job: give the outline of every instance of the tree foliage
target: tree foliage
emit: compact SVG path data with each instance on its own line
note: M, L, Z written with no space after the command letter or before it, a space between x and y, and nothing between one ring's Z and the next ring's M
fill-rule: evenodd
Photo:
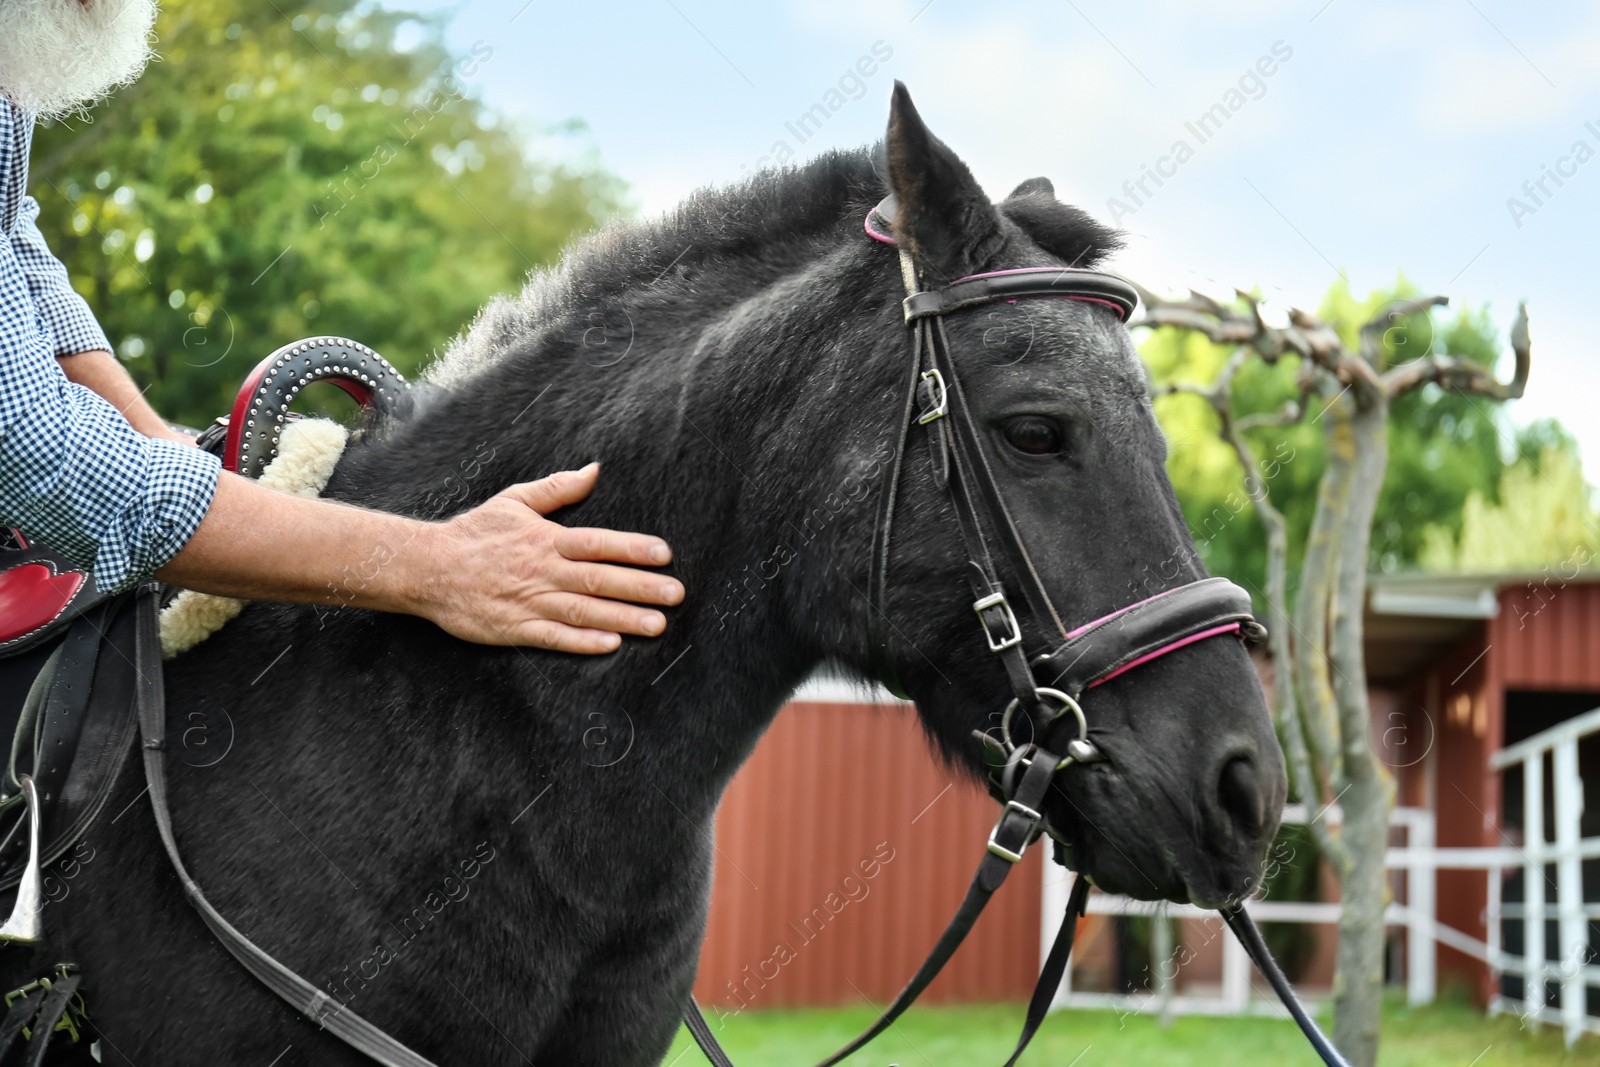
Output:
M1500 478L1497 504L1475 490L1465 501L1459 538L1440 526L1428 528L1420 561L1429 570L1493 573L1548 570L1567 580L1600 555L1600 520L1590 500L1581 464L1571 445L1547 444L1539 454L1508 467Z
M553 261L567 240L617 210L623 187L589 156L576 163L540 164L524 156L525 131L509 128L471 93L482 66L505 61L488 41L460 56L442 45L442 23L352 0L275 0L166 0L157 27L159 63L83 121L37 130L31 190L42 203L41 227L128 367L163 415L198 426L226 410L242 377L256 361L281 344L315 333L342 334L370 344L408 372L467 323L489 295L517 286L526 271Z

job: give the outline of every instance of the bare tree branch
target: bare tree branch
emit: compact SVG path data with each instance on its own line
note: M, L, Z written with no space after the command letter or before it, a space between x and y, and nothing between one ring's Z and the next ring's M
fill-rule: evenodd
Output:
M1526 305L1521 303L1509 337L1515 358L1515 369L1512 382L1501 383L1490 369L1463 357L1444 355L1434 355L1400 364L1383 374L1383 386L1390 396L1399 396L1430 381L1446 388L1499 400L1517 399L1523 396L1531 364L1531 354Z
M1186 300L1169 300L1135 284L1140 296L1143 314L1128 329L1170 327L1195 331L1217 344L1246 345L1270 363L1289 351L1302 356L1333 375L1344 385L1356 384L1375 391L1384 388L1371 364L1346 348L1337 331L1310 313L1294 308L1289 311L1289 327L1272 327L1263 320L1258 302L1251 294L1238 293L1245 307L1218 304L1214 299L1192 291Z

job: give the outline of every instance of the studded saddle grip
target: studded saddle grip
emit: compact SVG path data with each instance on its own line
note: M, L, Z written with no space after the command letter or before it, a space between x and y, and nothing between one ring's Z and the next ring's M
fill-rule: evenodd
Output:
M304 339L281 347L258 364L245 381L226 420L226 432L221 454L225 468L253 479L258 477L276 455L280 436L290 408L303 388L316 381L330 381L366 407L385 415L405 417L413 404L407 380L385 359L371 348L346 338L325 336Z

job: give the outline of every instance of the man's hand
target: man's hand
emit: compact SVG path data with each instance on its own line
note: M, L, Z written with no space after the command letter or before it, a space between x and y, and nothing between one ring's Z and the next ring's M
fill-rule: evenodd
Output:
M665 629L665 616L637 604L675 605L683 599L684 587L673 578L615 564L657 567L671 562L671 550L658 537L593 528L568 528L543 517L586 498L597 483L598 463L579 470L558 473L536 482L514 485L472 511L430 529L423 546L408 563L424 569L415 576L418 603L410 608L459 638L489 644L528 645L567 652L604 653L620 647L621 633L655 637Z
M157 575L182 587L233 597L363 607L422 616L462 639L488 644L529 645L570 652L603 653L620 647L622 632L652 637L664 631L665 616L640 604L679 604L685 591L674 578L615 564L659 566L672 559L667 545L656 537L598 529L567 528L543 516L587 497L599 476L597 463L585 468L510 487L479 507L444 523L428 523L329 501L285 495L228 472L221 474L213 503L192 539Z

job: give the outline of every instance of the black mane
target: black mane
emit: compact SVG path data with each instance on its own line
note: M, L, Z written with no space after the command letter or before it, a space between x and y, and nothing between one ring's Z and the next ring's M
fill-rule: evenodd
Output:
M663 216L615 221L572 246L554 268L533 273L520 294L495 298L427 374L433 380L451 384L480 369L488 359L505 355L509 343L542 330L565 310L604 301L645 285L703 300L705 293L692 293L704 265L714 263L729 299L737 299L814 260L819 251L861 231L867 212L888 193L883 144L849 150L828 150L805 164L764 169L737 183L700 188ZM1121 232L1103 225L1081 209L1058 201L1048 180L1035 178L1025 183L995 207L1042 250L1074 267L1093 268L1124 245Z

